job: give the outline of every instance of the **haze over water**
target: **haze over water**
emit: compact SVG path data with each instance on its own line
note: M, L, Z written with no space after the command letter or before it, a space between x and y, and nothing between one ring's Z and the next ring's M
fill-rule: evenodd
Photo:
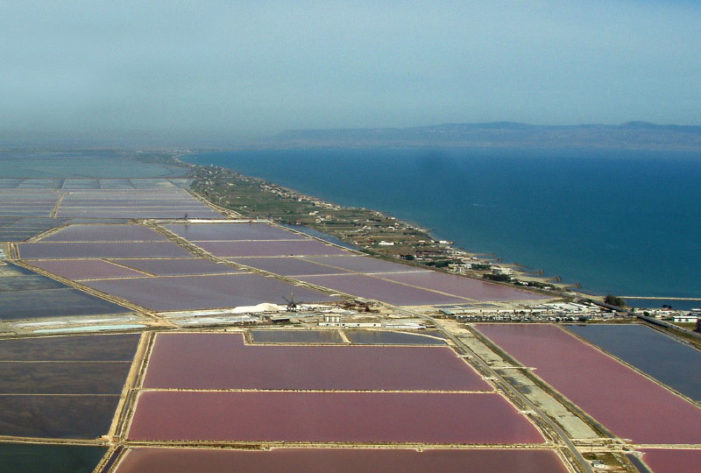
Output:
M567 282L581 282L583 290L606 294L678 297L701 297L698 269L701 265L701 153L591 150L458 150L382 149L362 150L334 149L330 150L278 150L207 153L188 158L191 162L224 166L344 205L379 209L431 229L437 237L454 241L455 245L474 252L492 252L506 262L516 262L534 269L543 269L547 275L559 275ZM675 302L674 307L693 307L700 303ZM645 302L658 307L662 302Z

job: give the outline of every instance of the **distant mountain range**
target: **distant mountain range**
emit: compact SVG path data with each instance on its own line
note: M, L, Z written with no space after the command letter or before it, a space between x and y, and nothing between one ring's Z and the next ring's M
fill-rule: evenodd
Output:
M545 148L591 148L701 151L701 126L660 125L644 122L631 122L620 125L601 125L547 126L508 122L467 124L446 124L421 127L399 128L292 130L280 133L265 142L264 146L281 148L330 147L466 147Z

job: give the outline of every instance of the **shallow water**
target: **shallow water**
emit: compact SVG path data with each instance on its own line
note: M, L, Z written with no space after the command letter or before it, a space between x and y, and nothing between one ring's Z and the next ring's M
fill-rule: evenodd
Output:
M640 325L574 325L566 327L571 331L623 360L695 400L701 401L701 375L697 369L701 364L701 351L679 342L666 335L648 327Z
M254 342L259 343L325 343L344 343L339 333L334 330L318 330L314 331L310 330L251 330Z
M91 473L108 449L99 447L19 444L0 444L0 463L3 473Z

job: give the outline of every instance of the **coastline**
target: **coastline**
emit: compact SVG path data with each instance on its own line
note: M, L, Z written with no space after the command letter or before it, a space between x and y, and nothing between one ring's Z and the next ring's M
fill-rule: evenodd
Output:
M679 297L699 296L696 277L699 260L698 245L693 236L699 229L700 209L693 205L701 196L695 183L701 176L701 161L683 161L665 153L620 153L592 151L588 153L492 152L469 150L358 150L335 149L322 151L278 150L247 152L210 152L200 149L184 158L191 163L205 165L213 164L235 169L248 176L258 176L278 184L343 205L379 209L408 222L420 222L422 227L435 229L434 239L450 240L473 253L495 253L482 259L501 258L506 262L517 262L529 269L543 269L547 276L560 275L565 283L582 283L579 289L599 295L622 294Z
M589 294L573 290L573 285L563 283L555 278L539 275L516 263L505 263L497 255L474 252L454 246L454 242L439 239L430 230L415 223L397 218L387 213L371 209L342 206L263 179L244 175L233 169L221 166L194 164L180 159L190 153L174 156L175 161L190 168L194 177L191 189L196 195L222 208L250 218L266 218L290 228L308 228L315 232L334 238L369 255L387 260L463 276L479 280L531 290L556 298L570 300L584 299L601 304L604 296ZM378 223L387 222L390 231L383 231L382 225L377 225L376 231L362 234L375 244L358 245L357 239L350 239L330 226L322 219L309 219L301 212L295 213L288 210L285 215L271 213L265 202L259 202L261 209L249 205L251 200L246 200L246 204L234 202L241 199L242 195L237 195L230 189L240 187L236 181L256 187L259 195L266 194L268 198L286 204L293 202L310 205L316 209L338 212L352 212L354 216L361 212ZM386 241L375 237L387 237L392 233L397 234L413 232L421 237L413 248L413 252L401 255ZM309 214L317 215L313 209Z

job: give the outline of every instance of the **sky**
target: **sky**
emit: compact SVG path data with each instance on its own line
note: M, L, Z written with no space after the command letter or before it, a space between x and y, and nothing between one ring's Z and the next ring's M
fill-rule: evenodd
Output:
M0 0L0 140L72 137L117 138L177 144L231 143L290 129L323 128L407 127L447 123L514 121L538 124L622 123L637 120L666 124L701 125L701 3L694 0L415 0L294 1L242 0L54 1Z

